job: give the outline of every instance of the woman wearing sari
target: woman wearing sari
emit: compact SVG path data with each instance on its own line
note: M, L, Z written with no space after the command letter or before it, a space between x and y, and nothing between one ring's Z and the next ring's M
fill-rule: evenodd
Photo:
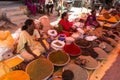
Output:
M88 16L86 22L85 23L85 27L89 26L94 27L95 27L95 28L100 26L101 25L97 22L96 17L96 10L92 10L91 13L92 14Z
M59 21L58 26L58 31L61 35L61 33L67 35L65 36L70 36L70 33L69 33L71 30L75 30L77 28L73 27L73 22L69 22L68 17L68 13L66 12L64 12L61 17L62 19Z
M45 52L45 50L39 42L35 41L34 37L35 38L33 35L34 35L34 21L30 19L29 19L27 20L26 20L25 24L22 28L22 30L19 37L17 48L17 53L20 53L22 57L23 57L25 61L29 61L34 59L35 58L36 58L41 55L41 54Z
M28 8L34 16L35 15L36 15L37 10L36 9L36 4L33 3L32 0L25 0L25 4L26 4Z

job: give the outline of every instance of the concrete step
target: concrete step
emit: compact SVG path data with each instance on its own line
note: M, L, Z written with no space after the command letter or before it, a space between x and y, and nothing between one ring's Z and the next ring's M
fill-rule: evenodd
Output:
M25 15L16 15L18 16L14 16L8 17L8 21L9 20L12 22L20 21L21 20L25 19L25 20L29 18Z
M13 11L15 12L11 11L6 12L6 17L16 16L19 15L23 15L24 13L25 12L18 10L20 11Z

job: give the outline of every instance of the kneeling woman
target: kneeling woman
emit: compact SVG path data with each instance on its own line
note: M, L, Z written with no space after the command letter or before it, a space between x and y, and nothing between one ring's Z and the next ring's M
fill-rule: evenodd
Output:
M26 20L25 24L22 28L22 30L20 34L18 43L17 48L17 53L20 53L21 55L25 60L25 61L29 61L34 59L41 55L41 53L44 53L45 51L45 50L40 43L34 40L32 36L34 32L34 21L30 19Z

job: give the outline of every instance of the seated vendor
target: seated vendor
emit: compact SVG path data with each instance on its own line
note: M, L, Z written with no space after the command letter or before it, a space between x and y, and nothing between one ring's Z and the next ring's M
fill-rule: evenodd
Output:
M96 10L92 10L91 13L92 14L88 16L86 22L85 23L85 27L88 26L95 27L95 28L100 26L101 25L97 22L96 17Z
M33 37L32 36L34 32L34 21L30 19L29 19L25 21L25 24L22 28L22 30L19 37L17 48L17 53L20 53L22 57L23 57L25 61L29 61L34 59L35 58L39 56L44 52L45 52L45 50L40 43L36 41L32 38L35 38Z
M66 36L70 36L70 33L67 33L71 31L71 30L75 30L75 27L73 27L73 22L69 22L68 17L68 13L66 12L64 12L61 17L62 19L59 21L58 26L58 32L60 32L64 34L66 34Z

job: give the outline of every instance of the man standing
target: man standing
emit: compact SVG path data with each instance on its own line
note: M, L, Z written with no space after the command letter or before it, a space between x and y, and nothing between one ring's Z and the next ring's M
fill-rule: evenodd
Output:
M50 13L53 13L53 6L54 8L53 0L45 0L45 4L47 9L47 14L50 15Z

